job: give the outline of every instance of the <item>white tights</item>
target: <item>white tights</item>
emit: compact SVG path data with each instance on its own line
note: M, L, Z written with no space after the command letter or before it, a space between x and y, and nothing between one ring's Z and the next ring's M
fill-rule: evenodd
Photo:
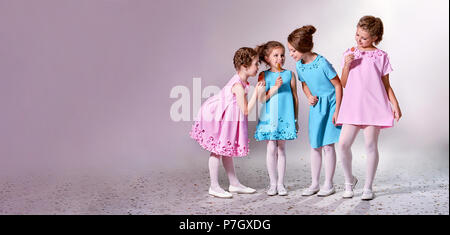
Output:
M342 163L344 171L345 183L351 183L353 179L352 170L352 156L351 147L360 129L364 130L365 147L367 156L366 180L365 182L364 189L368 189L372 190L372 186L375 175L377 168L379 159L378 146L378 139L380 131L380 128L376 126L359 126L344 124L342 128L340 136L339 145L340 154L342 159ZM350 186L346 184L346 190L350 190Z
M325 178L324 189L331 189L333 186L333 180L336 164L336 153L335 149L334 144L330 144L322 147L316 148L311 148L311 174L312 182L310 188L315 189L319 187L319 183L321 167L322 163L322 149L325 156Z
M286 164L285 143L287 142L284 140L269 140L267 143L267 152L266 161L270 182L271 187L278 185L284 185L284 180Z
M218 178L219 172L220 160L222 157L222 162L228 177L230 184L231 185L237 187L243 188L246 187L242 185L239 181L235 173L234 165L232 157L228 157L222 156L212 153L211 154L209 160L209 167L211 186L212 189L217 192L224 192L224 190L220 187Z

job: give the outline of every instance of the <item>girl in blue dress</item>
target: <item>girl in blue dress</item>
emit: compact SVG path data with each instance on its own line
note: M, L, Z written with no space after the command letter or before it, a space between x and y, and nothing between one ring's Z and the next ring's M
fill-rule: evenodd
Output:
M277 194L281 196L287 195L287 191L284 185L284 179L286 164L285 144L287 140L291 140L296 139L298 128L297 120L298 112L298 103L295 74L291 71L281 68L285 61L285 48L280 42L270 41L256 48L259 54L260 60L271 68L259 74L258 82L265 81L266 87L266 92L259 96L259 101L263 104L254 136L257 141L267 140L267 150L266 161L270 182L270 186L267 192L268 195L272 196Z
M314 26L308 25L294 30L288 37L288 45L291 57L297 62L296 67L299 79L302 84L302 88L308 100L310 106L309 119L309 139L311 147L311 170L312 182L311 186L303 191L302 196L309 196L318 193L318 196L328 196L336 192L333 184L333 180L336 164L336 153L334 143L338 142L341 127L336 125L337 118L342 96L342 86L334 68L324 57L316 53L312 52L313 44L312 36L316 30ZM321 189L319 183L322 160L322 149L325 156L325 184Z

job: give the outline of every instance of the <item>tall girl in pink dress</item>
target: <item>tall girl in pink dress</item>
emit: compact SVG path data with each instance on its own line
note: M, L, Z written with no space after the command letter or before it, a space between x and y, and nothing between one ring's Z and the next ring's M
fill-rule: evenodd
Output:
M257 52L253 48L244 47L236 51L234 58L234 65L237 72L219 93L205 101L200 110L190 133L191 138L197 141L201 147L210 152L209 164L209 168L211 184L209 190L210 195L222 198L232 198L231 192L240 193L253 193L257 191L245 186L240 183L236 176L234 168L233 157L240 157L245 156L249 153L248 144L248 114L256 104L258 92L265 92L265 82L258 82L251 99L247 101L248 86L249 88L248 78L256 75L259 63ZM221 158L230 183L229 192L221 188L218 181L218 174L220 163Z
M364 16L358 21L355 39L357 43L357 47L352 47L344 52L342 76L341 77L341 82L344 88L342 103L338 115L337 124L343 124L339 141L339 148L341 155L345 179L345 187L344 198L353 198L353 189L357 183L357 179L352 173L352 156L351 147L359 131L363 128L367 158L366 180L361 200L370 200L374 198L372 187L379 159L378 146L378 137L381 129L384 128L392 127L394 119L398 121L402 115L399 105L389 81L389 74L392 70L387 53L375 47L382 40L383 32L383 25L381 19L371 16Z

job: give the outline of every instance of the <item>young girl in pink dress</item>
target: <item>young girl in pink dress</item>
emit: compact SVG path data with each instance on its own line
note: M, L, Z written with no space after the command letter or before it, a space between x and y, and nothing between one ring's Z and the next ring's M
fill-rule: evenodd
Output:
M209 194L221 198L232 198L231 192L240 193L253 193L257 191L245 186L240 183L236 176L234 168L233 157L240 157L245 156L249 153L248 144L248 114L256 104L258 92L264 92L265 88L264 82L258 82L251 99L247 101L248 86L249 88L248 78L256 75L259 63L257 52L253 48L244 47L236 51L233 62L237 72L217 95L209 98L202 106L190 133L190 136L200 144L200 146L210 152L209 164L209 168L211 184L209 190ZM221 158L230 183L229 192L221 188L218 181L218 174L220 163Z
M399 105L389 81L389 74L392 70L387 53L375 47L382 40L383 32L383 25L381 19L371 16L364 16L358 21L355 39L357 43L357 47L352 47L344 52L343 65L341 80L344 90L342 102L338 115L337 124L343 124L339 141L339 148L341 155L345 178L345 187L344 198L353 198L353 190L358 180L352 175L352 156L351 147L359 130L363 129L364 133L367 158L366 180L361 200L370 200L374 198L372 187L379 159L378 146L378 137L381 129L384 128L392 127L394 119L398 121L402 115Z

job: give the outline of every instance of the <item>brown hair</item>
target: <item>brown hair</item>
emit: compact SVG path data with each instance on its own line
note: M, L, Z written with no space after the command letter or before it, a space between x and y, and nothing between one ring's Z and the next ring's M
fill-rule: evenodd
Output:
M247 47L242 47L236 51L233 60L234 66L236 70L239 70L241 66L247 67L251 66L252 61L258 54L254 49Z
M259 61L261 61L267 64L268 65L269 63L265 60L265 56L269 56L273 49L276 48L283 48L281 49L285 50L285 48L283 44L277 41L270 41L266 43L258 46L257 46L255 50L257 51L259 57Z
M314 26L310 25L306 25L293 31L288 37L288 42L298 51L302 53L310 52L314 46L313 39L312 35L316 32L316 28Z
M372 16L363 16L359 21L357 25L357 27L359 27L366 31L373 37L377 37L375 44L376 45L382 40L383 32L383 24L380 18Z

